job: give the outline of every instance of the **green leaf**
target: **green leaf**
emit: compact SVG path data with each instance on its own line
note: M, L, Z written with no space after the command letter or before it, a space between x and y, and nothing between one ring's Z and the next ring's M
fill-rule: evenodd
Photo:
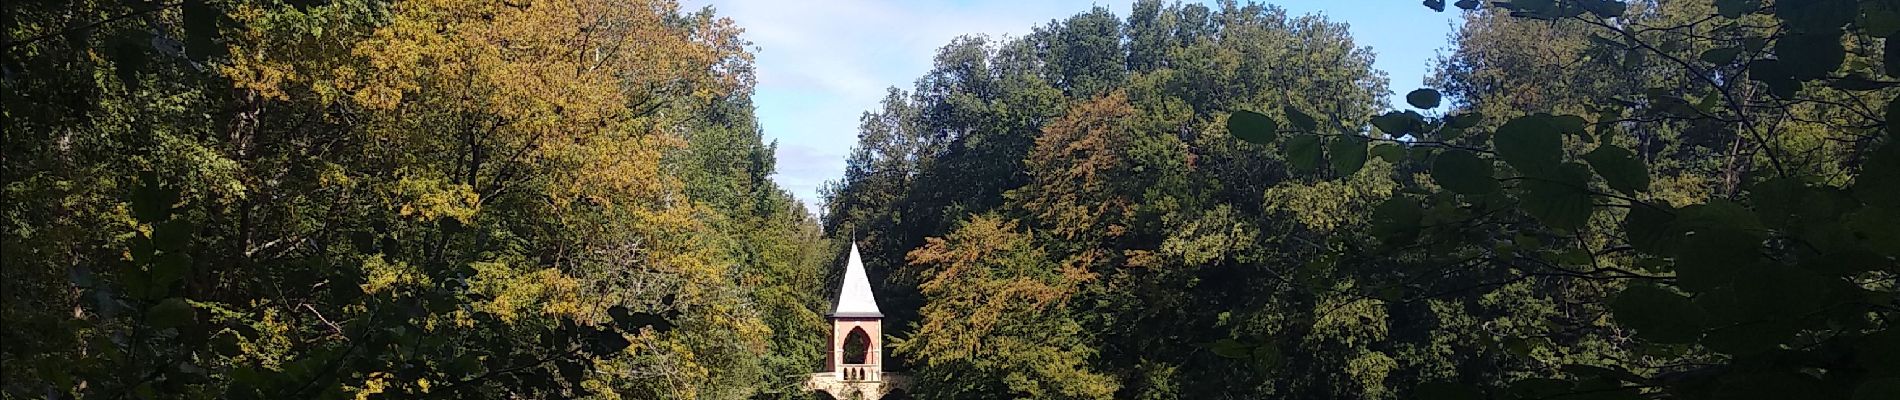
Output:
M1483 115L1478 112L1466 112L1447 117L1447 126L1459 129L1468 129L1476 126L1482 121Z
M1890 141L1900 141L1900 97L1894 97L1887 105L1885 109L1886 130L1892 140ZM1899 39L1894 42L1900 42Z
M1749 192L1753 210L1765 225L1780 228L1785 228L1797 222L1795 216L1802 205L1802 198L1805 192L1805 186L1796 178L1778 177L1752 185Z
M1493 138L1494 145L1499 155L1504 161L1520 171L1527 173L1538 173L1554 169L1561 163L1562 153L1562 141L1558 130L1545 119L1534 115L1512 119L1499 128Z
M1336 174L1341 177L1351 176L1363 167L1367 159L1367 142L1364 138L1354 135L1342 135L1333 139L1329 145L1327 151L1330 155L1331 166Z
M1886 378L1880 379L1869 380L1862 383L1855 389L1852 400L1885 400L1900 399L1900 378Z
M1414 399L1421 400L1482 400L1486 398L1483 392L1476 387L1471 385L1449 382L1430 382L1419 385L1415 390Z
M161 222L169 218L173 207L180 197L179 191L163 185L155 172L145 171L140 174L140 184L133 194L130 207L135 218L142 222L149 223Z
M204 60L210 57L224 54L225 50L218 41L220 33L218 26L219 21L223 17L222 12L205 0L185 0L181 8L185 34L187 55L194 60Z
M1703 61L1713 64L1724 65L1734 62L1744 49L1738 46L1726 47L1713 49L1703 52L1698 58Z
M1627 4L1619 0L1579 0L1579 4L1586 10L1602 18L1614 18L1619 17L1627 11Z
M1392 164L1397 164L1405 158L1405 148L1395 143L1382 143L1372 147L1369 153L1371 157L1375 157L1383 159Z
M1438 91L1427 88L1422 88L1409 92L1406 96L1406 101L1415 108L1424 109L1430 109L1438 107L1441 101L1441 95Z
M1217 355L1224 358L1237 359L1242 359L1250 357L1252 352L1251 346L1241 343L1233 338L1223 338L1214 342L1209 345L1210 350Z
M1625 193L1633 193L1647 190L1650 182L1647 166L1632 153L1626 149L1605 143L1583 157L1607 183L1611 188Z
M142 36L135 34L126 34L118 37L113 40L109 57L113 64L114 71L122 83L132 90L138 89L142 82L139 78L139 73L148 67L150 58L147 50L149 46L144 40L140 40Z
M1409 135L1419 132L1424 123L1422 115L1412 111L1393 111L1372 118L1371 123L1382 132L1393 137Z
M1716 0L1715 3L1718 13L1726 18L1735 19L1747 14L1755 11L1761 7L1761 0Z
M189 275L192 265L192 259L184 252L166 252L159 255L150 267L150 278L148 282L151 286L147 288L148 292L154 296L168 294L173 284L182 280Z
M241 354L242 350L238 335L228 330L218 334L212 338L212 349L218 354L226 356L235 356Z
M1608 379L1616 381L1638 383L1645 382L1644 378L1619 366L1612 366L1608 367L1578 364L1567 364L1560 367L1560 370L1573 375L1588 377L1594 377Z
M1810 80L1825 77L1839 68L1845 60L1845 51L1841 39L1842 32L1838 30L1829 30L1792 34L1783 37L1776 42L1775 51L1782 64L1795 79Z
M1875 81L1859 76L1851 76L1833 79L1829 82L1828 86L1833 88L1850 91L1870 91L1883 89L1893 87L1895 83Z
M1274 368L1279 366L1283 361L1283 356L1278 347L1270 343L1263 343L1253 348L1252 356L1258 366L1265 368Z
M1861 11L1855 23L1865 33L1870 34L1876 37L1887 38L1900 29L1900 4L1884 1L1869 1L1861 3Z
M630 346L631 342L620 332L616 330L600 328L592 331L592 342L589 350L594 354L599 355L603 355L616 353Z
M1496 192L1499 184L1494 177L1494 170L1490 161L1479 158L1474 153L1458 148L1440 153L1434 162L1430 172L1433 180L1448 190L1465 195L1482 195Z
M153 224L153 228L150 234L151 242L155 249L170 252L180 252L185 250L194 234L193 227L190 222L184 219L175 219L164 222Z
M1787 66L1778 60L1772 59L1759 59L1749 62L1748 67L1749 78L1761 82L1769 87L1771 94L1781 98L1793 98L1801 88L1801 85Z
M1592 212L1593 202L1591 195L1587 190L1588 171L1585 167L1575 164L1560 164L1546 172L1529 176L1521 182L1519 198L1521 207L1530 215L1549 227L1562 230L1573 230L1583 226L1588 220Z
M1868 204L1881 207L1900 208L1900 140L1891 140L1871 153L1862 164L1861 172L1851 187L1855 197ZM1889 125L1896 123L1894 119L1889 119Z
M1561 395L1568 394L1572 389L1572 383L1567 381L1548 378L1528 378L1511 383L1508 389L1510 393L1521 399L1542 399L1555 398Z
M1445 4L1444 0L1424 0L1423 5L1438 12L1443 12L1445 9Z
M1864 207L1849 216L1847 226L1861 242L1870 248L1877 249L1887 254L1900 254L1900 209L1885 207Z
M1677 250L1675 268L1679 286L1692 291L1705 291L1729 284L1739 272L1756 266L1760 261L1761 238L1744 230L1732 228L1708 228L1696 230L1685 237Z
M1415 200L1401 196L1397 196L1384 201L1373 209L1371 233L1389 244L1395 244L1408 242L1418 234L1423 216L1423 211Z
M1536 114L1531 117L1541 118L1560 134L1565 135L1578 135L1586 133L1587 127L1587 121L1581 117L1572 115L1562 115Z
M1611 302L1610 309L1619 323L1634 330L1639 337L1658 343L1691 343L1700 336L1707 320L1706 314L1688 298L1657 287L1639 285L1627 288Z
M673 323L660 315L643 312L632 312L625 306L616 305L608 310L609 315L620 329L627 332L637 332L644 327L651 327L657 332L667 332L673 328Z
M1277 123L1271 118L1259 113L1243 110L1232 112L1227 122L1227 128L1231 134L1245 141L1257 144L1267 144L1273 141L1277 134Z
M1292 170L1297 172L1306 173L1314 171L1320 162L1322 155L1319 137L1315 135L1294 135L1283 144L1284 157L1290 165Z
M1300 111L1294 107L1289 105L1284 107L1284 111L1290 123L1296 128L1307 133L1317 133L1318 129L1317 121L1311 116Z
M1777 1L1775 5L1776 16L1780 18L1788 29L1799 32L1839 31L1842 26L1852 22L1858 10L1855 0L1803 0L1799 1Z
M1481 0L1459 0L1454 3L1454 5L1462 9L1469 10L1476 10L1481 4Z
M157 329L162 329L179 327L192 322L195 317L195 309L183 299L174 297L162 300L147 310L146 315L146 323Z
M1900 40L1886 40L1883 44L1883 62L1885 73L1890 77L1900 78Z

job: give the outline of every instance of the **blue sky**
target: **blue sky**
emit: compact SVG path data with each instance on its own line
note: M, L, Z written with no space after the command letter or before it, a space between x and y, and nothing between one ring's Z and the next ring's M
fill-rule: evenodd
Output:
M767 139L777 141L778 172L773 179L810 205L817 205L819 186L842 175L844 161L856 139L858 120L863 112L875 108L889 86L910 90L916 78L929 70L934 52L957 35L982 33L994 37L1019 36L1039 25L1102 5L1125 17L1133 1L1021 0L899 1L844 0L826 1L742 0L682 0L687 10L712 5L718 14L736 20L755 47L758 84L753 100ZM1441 50L1448 50L1447 39L1456 25L1456 9L1438 14L1411 0L1268 0L1296 15L1317 13L1350 25L1357 44L1370 47L1379 55L1374 66L1389 73L1392 89L1401 93L1421 86L1433 60Z

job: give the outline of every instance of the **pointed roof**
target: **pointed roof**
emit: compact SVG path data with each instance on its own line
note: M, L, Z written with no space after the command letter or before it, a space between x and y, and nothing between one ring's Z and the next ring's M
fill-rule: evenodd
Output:
M872 293L856 244L852 243L844 279L832 317L882 317Z

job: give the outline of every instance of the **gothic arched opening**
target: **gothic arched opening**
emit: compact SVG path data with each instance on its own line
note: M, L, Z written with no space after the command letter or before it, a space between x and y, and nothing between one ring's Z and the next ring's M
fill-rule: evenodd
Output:
M869 335L860 327L855 327L846 337L843 344L844 349L843 362L846 364L866 364L871 342Z

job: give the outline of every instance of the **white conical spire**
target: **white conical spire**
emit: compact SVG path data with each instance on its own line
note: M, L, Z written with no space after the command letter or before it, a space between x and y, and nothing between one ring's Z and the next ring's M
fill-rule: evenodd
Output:
M882 317L872 293L856 244L853 243L850 251L847 268L836 306L832 315L836 317Z

